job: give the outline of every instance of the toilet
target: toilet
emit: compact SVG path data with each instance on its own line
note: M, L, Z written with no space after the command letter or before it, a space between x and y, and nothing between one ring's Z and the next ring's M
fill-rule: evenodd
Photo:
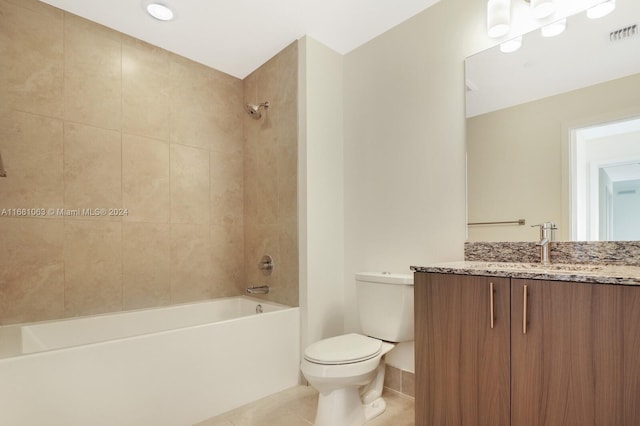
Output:
M314 426L359 426L379 415L385 410L386 404L382 396L385 368L383 356L393 349L396 343L414 340L413 295L413 274L395 274L386 272L356 273L356 286L362 334L351 333L321 340L310 345L306 348L301 366L301 371L311 386L319 391L317 413Z

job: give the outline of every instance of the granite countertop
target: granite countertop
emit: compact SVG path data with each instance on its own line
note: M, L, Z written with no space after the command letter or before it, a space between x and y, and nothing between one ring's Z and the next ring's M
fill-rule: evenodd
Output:
M547 266L540 264L520 264L513 262L457 261L459 262L436 263L423 266L411 266L411 270L415 272L443 273L454 274L489 276L560 281L565 281L609 284L640 285L640 267L617 264L596 264L592 265L560 264L551 264Z

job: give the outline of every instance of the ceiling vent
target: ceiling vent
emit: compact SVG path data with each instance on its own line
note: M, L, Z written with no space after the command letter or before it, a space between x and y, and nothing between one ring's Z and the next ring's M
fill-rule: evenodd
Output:
M635 24L610 32L609 37L611 42L614 42L630 38L630 37L637 36L639 32L638 24Z

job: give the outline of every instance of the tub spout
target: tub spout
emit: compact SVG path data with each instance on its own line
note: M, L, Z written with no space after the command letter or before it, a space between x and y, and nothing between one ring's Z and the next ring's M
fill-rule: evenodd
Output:
M265 285L261 285L263 286L259 286L249 287L246 289L247 293L252 294L268 294L269 292L269 286Z

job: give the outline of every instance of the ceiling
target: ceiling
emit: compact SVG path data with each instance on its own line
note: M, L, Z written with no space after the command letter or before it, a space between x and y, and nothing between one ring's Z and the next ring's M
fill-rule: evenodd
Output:
M145 6L151 0L40 0L49 4L183 56L239 78L245 77L293 41L306 34L340 53L345 54L438 2L440 0L324 0L320 1L296 0L158 0L174 9L177 18L169 22L161 22L146 14Z

